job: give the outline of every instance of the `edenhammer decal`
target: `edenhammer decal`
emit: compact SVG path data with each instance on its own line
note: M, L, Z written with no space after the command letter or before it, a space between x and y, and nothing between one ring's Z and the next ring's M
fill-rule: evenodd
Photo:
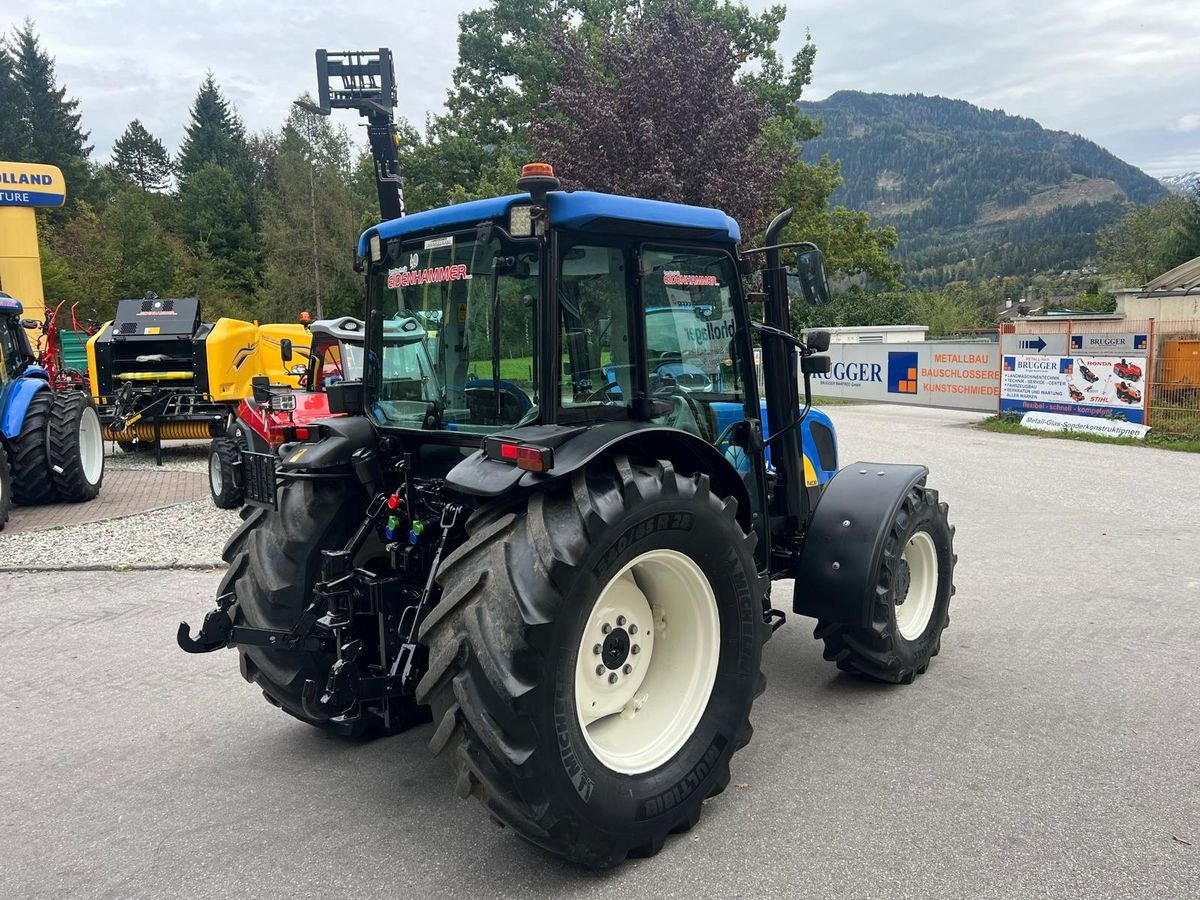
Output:
M716 275L699 275L683 274L678 271L664 270L663 275L664 285L673 286L720 286Z
M449 265L416 270L400 269L388 271L387 288L391 289L423 284L438 283L461 280L466 280L472 278L464 264Z

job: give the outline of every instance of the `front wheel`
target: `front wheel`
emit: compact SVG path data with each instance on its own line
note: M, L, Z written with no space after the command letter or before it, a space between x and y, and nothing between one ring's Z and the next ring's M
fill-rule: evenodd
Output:
M221 509L235 509L243 506L244 496L238 476L239 447L233 439L226 437L217 437L210 444L208 469L209 473L210 491L214 504Z
M736 502L711 494L707 476L683 476L665 460L641 465L620 457L594 464L514 510L479 511L464 545L447 560L439 574L444 597L422 625L421 640L429 646L430 664L416 698L431 705L436 729L430 747L452 764L461 796L476 794L494 816L537 845L577 863L599 867L659 851L669 833L687 830L699 820L704 800L724 789L730 779L730 757L750 740L749 709L766 682L760 671L761 647L770 631L763 618L765 580L756 575L752 538L736 522Z
M920 483L911 488L892 517L883 550L873 574L874 591L868 625L859 627L820 620L814 634L825 642L824 658L835 661L839 669L882 682L907 683L926 671L933 656L939 653L942 633L949 623L949 606L954 593L953 572L957 558L953 551L954 528L948 522L948 504L939 502L937 492Z

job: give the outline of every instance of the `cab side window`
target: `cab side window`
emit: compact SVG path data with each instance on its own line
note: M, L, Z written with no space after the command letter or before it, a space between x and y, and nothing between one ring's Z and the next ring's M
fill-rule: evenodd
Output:
M628 406L635 391L629 324L632 307L629 290L627 251L618 247L575 245L564 250L560 263L559 286L561 369L560 405L563 409L603 406Z

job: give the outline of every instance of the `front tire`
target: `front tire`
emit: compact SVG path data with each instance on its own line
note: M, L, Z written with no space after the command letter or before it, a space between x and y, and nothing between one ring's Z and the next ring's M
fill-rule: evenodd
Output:
M477 795L495 817L535 844L577 863L599 868L659 851L669 833L687 830L699 820L704 800L726 788L731 756L751 739L750 706L766 684L760 671L761 647L770 631L762 616L766 581L758 577L753 558L754 541L736 522L736 502L712 495L707 476L682 476L666 461L642 465L620 457L595 464L529 499L524 509L477 513L467 542L448 558L438 574L444 596L421 627L421 639L430 649L430 668L418 687L417 700L431 704L436 730L429 746L456 770L459 796Z
M49 453L52 480L58 497L65 502L88 502L98 495L103 481L104 471L103 439L99 417L89 397L80 392L56 393L50 410L49 423Z
M221 509L236 509L244 504L244 492L238 476L239 447L233 439L226 437L219 437L212 440L209 452L209 473L210 491L214 504Z
M841 670L882 682L907 684L926 671L933 656L939 655L942 631L949 625L949 606L954 592L953 571L957 558L953 551L954 528L948 523L948 505L939 502L937 492L924 486L923 482L911 487L893 517L882 553L872 577L875 586L868 626L858 627L819 620L813 635L825 641L824 658L835 662Z

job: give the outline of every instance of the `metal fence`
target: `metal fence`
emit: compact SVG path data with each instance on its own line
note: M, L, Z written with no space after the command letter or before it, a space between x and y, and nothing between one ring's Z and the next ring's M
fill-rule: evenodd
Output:
M1067 353L1086 351L1073 348L1082 336L1112 336L1116 344L1119 336L1146 335L1146 347L1132 347L1126 350L1091 349L1091 354L1143 358L1146 366L1139 383L1146 392L1146 423L1158 433L1200 438L1200 320L1121 319L1116 317L1095 320L1065 319L1061 322L1039 318L1035 321L1023 320L1018 324L1002 323L1001 333L1066 334Z

